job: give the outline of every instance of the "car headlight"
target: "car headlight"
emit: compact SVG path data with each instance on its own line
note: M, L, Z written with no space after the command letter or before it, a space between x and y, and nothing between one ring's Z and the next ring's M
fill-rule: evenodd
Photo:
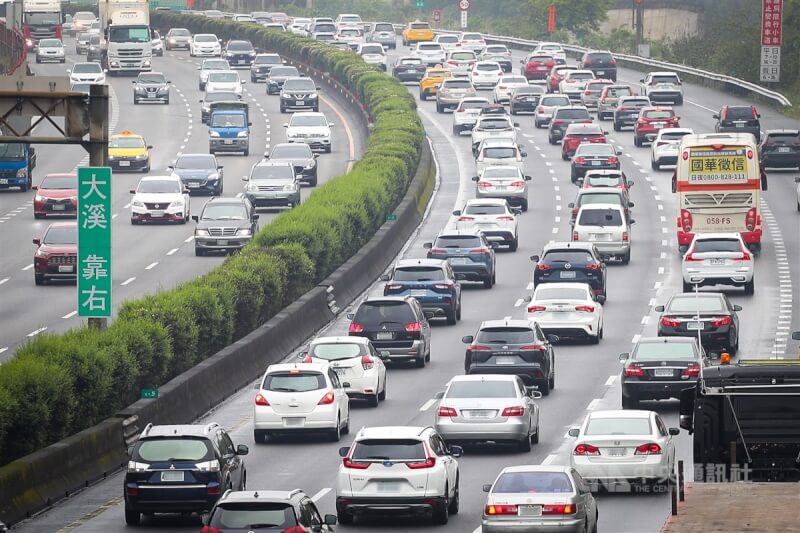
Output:
M296 185L294 184L288 184L283 187L284 192L285 191L293 191L296 189Z
M214 182L218 180L219 179L219 175L217 174L211 174L207 179L208 182Z
M40 202L45 200L45 197L42 196L38 194L36 196L35 194L34 201L36 202Z
M43 251L41 250L37 250L35 254L36 257L46 257L49 255L48 252Z
M256 52L254 51L252 51L248 53L249 55L254 57L256 54Z
M28 175L28 169L26 168L21 168L17 171L16 176L18 178L26 178Z
M288 94L281 94L281 98L285 99L289 99L292 97Z
M184 206L184 202L183 200L179 200L177 201L171 202L170 207L182 207Z
M175 39L174 38L170 38L167 40L171 43L174 43L175 41Z
M253 192L258 191L258 185L254 183L248 183L246 186L246 191L249 192Z
M143 67L149 67L150 65L150 61L144 61L143 63Z
M196 229L195 231L195 235L198 236L208 236L209 234L208 230L204 229Z
M252 233L251 232L250 228L242 228L237 231L237 235L242 236L248 236Z
M116 159L116 156L110 155L108 155L108 160L111 161Z
M248 132L246 131L242 131L237 134L237 138L247 138L248 136Z
M312 163L305 166L304 167L305 170L310 170L315 168L315 165Z
M150 465L146 463L141 463L133 461L129 461L127 468L128 472L143 472L148 470Z
M317 99L319 95L315 92L314 92L310 94L309 93L308 98L313 99Z
M220 135L219 132L213 130L209 131L209 137L213 137L217 138L221 136Z
M148 154L140 154L135 156L136 160L145 160L148 158Z
M119 63L116 61L110 61L110 66L114 66L115 67L119 66Z
M133 207L144 208L144 203L139 200L133 200L131 204Z

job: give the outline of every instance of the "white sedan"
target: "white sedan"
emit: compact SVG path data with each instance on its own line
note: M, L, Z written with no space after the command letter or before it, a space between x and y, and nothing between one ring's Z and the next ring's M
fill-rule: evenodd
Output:
M503 75L502 67L495 61L478 61L473 67L469 74L469 78L471 83L475 89L490 89L495 87L500 79Z
M455 222L455 229L462 230L477 230L482 232L490 242L509 246L510 251L516 251L518 247L518 230L517 215L522 210L511 208L506 199L492 198L470 199L461 210L453 211L453 215L457 218Z
M494 103L508 103L514 91L517 87L524 87L529 85L527 80L524 76L507 74L501 77L498 81L494 91Z
M570 464L593 488L625 486L630 483L656 483L664 485L673 481L675 460L675 449L672 437L679 434L679 428L667 428L660 416L653 411L635 410L600 410L589 412L581 427L570 429L569 436L577 438L570 457Z
M188 192L183 186L180 178L176 176L148 176L141 179L136 189L131 190L133 197L131 201L131 223L135 225L145 222L176 222L184 225L190 218L190 200Z
M343 336L345 337L319 337L313 340L310 344L301 354L303 362L310 363L328 363L330 367L337 375L342 382L348 397L366 400L370 406L377 407L380 401L385 400L386 396L387 376L386 367L382 359L386 356L377 351L366 337Z
M683 137L694 133L692 129L688 128L664 128L659 130L654 141L651 144L651 166L653 170L659 170L662 165L676 165L677 163L680 142Z
M201 56L206 56L217 57L221 55L221 44L215 34L195 34L190 42L190 56L194 57Z
M242 90L243 80L241 80L238 72L233 70L226 71L212 71L208 73L205 88L206 93L221 92L232 92L238 95L242 95Z
M444 63L446 55L446 51L441 44L433 42L420 42L412 52L411 56L420 58L426 65L431 66Z
M584 283L550 283L537 285L527 309L528 318L537 322L543 331L555 334L560 338L575 338L588 339L593 343L599 343L603 336L603 303L606 299L601 295L595 296L590 286Z
M67 71L70 75L70 83L73 84L81 83L96 84L106 84L106 78L105 71L99 63L91 62L79 62L74 64L72 69L68 69Z
M754 263L753 254L748 249L739 233L700 233L695 235L691 244L682 258L683 292L691 292L695 286L724 284L744 287L744 293L749 295L754 293Z

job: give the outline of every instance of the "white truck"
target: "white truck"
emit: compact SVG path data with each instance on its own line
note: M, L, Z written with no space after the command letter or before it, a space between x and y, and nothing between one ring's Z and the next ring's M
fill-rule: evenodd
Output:
M56 38L62 39L62 23L61 0L23 0L23 32L29 49L33 49L40 39Z
M120 73L136 73L150 71L152 67L151 30L149 23L149 0L99 0L100 21L104 44L104 52L103 64L111 76Z

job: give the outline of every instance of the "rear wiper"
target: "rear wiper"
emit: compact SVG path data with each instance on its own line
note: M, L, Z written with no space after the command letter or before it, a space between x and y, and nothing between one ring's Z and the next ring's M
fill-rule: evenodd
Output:
M368 456L363 458L363 459L367 459L384 460L390 460L391 458L387 456Z
M488 343L492 343L503 344L507 343L507 341L503 339L499 339L499 340L494 339L492 340L485 341Z
M270 390L278 392L299 392L298 390L290 388L281 387L271 388Z
M246 527L249 529L270 528L277 527L281 527L283 526L279 524L263 523L259 523L255 524L251 524Z

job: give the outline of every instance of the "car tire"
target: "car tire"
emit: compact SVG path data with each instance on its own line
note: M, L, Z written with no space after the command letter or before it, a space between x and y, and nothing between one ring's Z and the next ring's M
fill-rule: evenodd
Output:
M542 123L536 120L534 122L535 128L540 129L542 128Z
M245 156L249 156L249 149L245 150L243 152L244 157Z
M542 396L549 396L550 392L550 383L549 379L545 379L544 381L539 383L539 390L542 394Z
M376 391L376 394L372 395L371 395L367 398L367 402L368 406L373 408L378 407L380 400L379 395Z
M280 106L280 113L284 113L285 114L287 112L285 107L284 106Z
M334 428L329 431L329 437L332 442L338 442L341 438L342 429L341 426L341 421L338 417L336 424Z
M750 282L745 283L744 286L744 291L745 295L753 295L755 290L755 278L753 277Z
M381 401L385 401L387 396L387 386L386 379L384 379L383 386L381 390L378 395L378 399Z
M267 443L268 441L268 432L264 430L255 430L253 431L254 441L256 443Z
M518 114L516 110L512 107L510 107L510 114L512 115L516 115Z
M332 151L332 147L333 146L329 145L324 148L325 153L331 153Z
M170 100L169 97L167 97L164 103L166 104L164 105L168 105L170 104Z
M489 289L491 289L493 285L493 279L494 278L490 277L483 280L483 282L484 288Z
M354 519L354 515L344 512L337 512L337 522L342 525L349 525L353 523Z
M548 138L548 140L549 144L554 145L558 144L557 143L557 142L553 137L549 135Z
M623 265L628 265L630 262L631 251L629 249L623 256L621 261Z
M562 160L567 161L571 158L570 157L566 152L562 151L561 156Z
M530 436L526 436L526 437L519 441L518 440L518 445L517 445L520 452L526 453L530 452L532 448L531 444L531 440Z
M462 311L461 302L459 298L458 306L456 312L456 316L457 320L461 320L462 315Z
M639 409L639 399L634 396L627 396L623 394L622 397L622 405L623 409Z
M35 285L40 286L45 284L45 278L43 274L35 274L34 277Z
M683 103L683 97L681 96L676 100L675 105L682 105Z
M456 485L454 490L453 495L450 501L448 511L450 515L454 515L458 514L460 505L460 491L459 484L460 480L458 474L456 480Z
M526 200L522 202L521 207L521 208L523 212L527 212L528 210L528 204L527 200Z
M436 112L439 113L444 113L443 108L437 101L436 106Z
M125 511L125 521L127 525L136 526L140 525L141 521L141 513L135 511L129 510L126 506Z
M313 112L319 112L319 106L315 106L313 109Z
M457 136L461 134L460 133L461 129L458 127L454 125L452 128L453 134Z
M45 218L45 215L43 214L38 213L34 213L34 218L37 219L41 219Z
M309 185L313 187L317 186L318 184L318 178L316 174L309 182Z
M517 251L519 244L519 240L517 235L511 243L509 247L510 251L513 252Z
M640 137L638 135L634 135L634 145L637 147L642 147L642 141Z
M654 170L660 170L660 163L653 159L651 159L651 168Z
M424 368L426 364L426 360L425 356L422 357L415 360L415 367L418 368Z
M449 491L449 486L445 486L444 500L443 504L434 508L432 515L433 522L438 525L444 525L448 523L449 519L449 508L450 504Z
M682 284L682 290L684 293L688 293L693 291L693 284L683 281Z
M621 127L618 121L614 121L613 126L614 131L618 132L621 131Z
M738 351L739 345L738 331L733 328L733 334L729 333L728 352L732 357L736 355Z
M198 258L199 257L203 256L205 252L202 248L196 247L195 248L195 254Z
M425 91L420 91L419 96L420 100L422 101L426 101L427 99L427 92Z
M457 314L455 309L446 312L447 325L456 325L457 321Z

